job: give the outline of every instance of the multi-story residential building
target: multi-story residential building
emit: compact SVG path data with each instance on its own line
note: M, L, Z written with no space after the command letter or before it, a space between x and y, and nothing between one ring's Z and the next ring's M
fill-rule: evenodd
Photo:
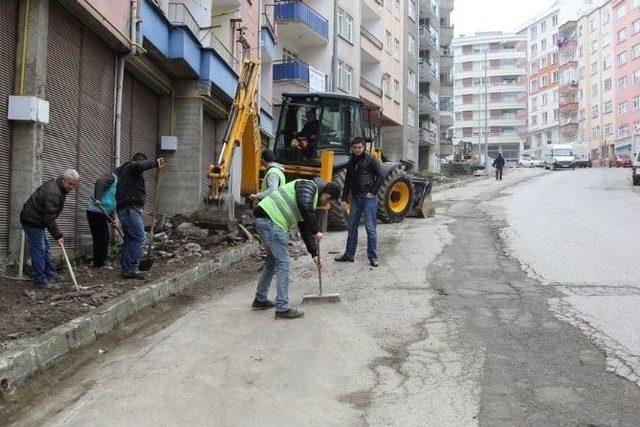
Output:
M615 139L608 140L610 151L613 147L609 144L615 140L615 151L619 154L628 154L637 153L639 148L635 135L640 133L640 0L616 0L611 2L614 31L613 37L615 45L614 49L615 75L614 79L615 95L614 109L615 113Z
M602 159L608 157L608 148L614 136L615 126L614 95L615 91L614 72L615 67L613 50L615 43L611 2L607 2L603 6L587 5L580 11L578 19L569 21L561 25L558 40L560 59L560 99L561 133L567 135L561 141L586 145L584 152L589 152L594 163L601 163ZM578 128L575 133L575 122Z
M440 143L439 152L441 156L449 155L453 153L452 139L452 127L454 123L453 100L453 76L452 72L453 64L453 54L450 45L453 39L453 26L451 20L451 15L454 5L454 0L440 0L440 46L439 69L440 76L439 107L440 111L439 142Z
M558 46L558 31L561 24L575 18L585 3L591 3L591 0L557 0L552 6L516 30L518 34L527 38L528 42L527 54L528 112L527 122L528 128L524 136L524 147L534 149L551 142L557 143L562 140L560 129L560 94L559 90L560 62ZM565 126L562 133L565 138L577 132L577 124Z
M500 151L507 161L517 161L523 146L518 134L526 125L526 116L522 113L526 108L526 92L525 71L526 48L524 36L497 32L487 32L469 36L462 36L453 40L452 47L453 51L454 109L453 142L456 147L471 143L475 146L474 151L483 154L485 147L485 128L487 131L488 151L489 157L495 157Z
M420 50L419 81L419 106L420 122L419 145L419 168L423 170L437 170L440 164L437 160L439 145L439 126L440 116L438 104L439 100L440 80L439 62L440 54L440 8L437 0L420 0L419 41Z

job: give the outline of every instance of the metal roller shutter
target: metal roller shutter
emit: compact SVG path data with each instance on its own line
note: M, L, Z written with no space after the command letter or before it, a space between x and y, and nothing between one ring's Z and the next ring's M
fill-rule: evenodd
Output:
M206 175L209 167L216 160L217 153L215 145L216 137L216 123L214 118L208 114L204 114L203 127L202 161L202 176L201 195L203 199L208 195L210 182Z
M158 153L159 123L159 99L158 95L126 71L123 86L122 129L121 145L122 162L128 161L137 152L142 152L149 158L155 158ZM152 170L144 173L147 196L147 202L145 206L145 211L150 213L155 195L155 187L157 171Z
M8 96L12 94L14 89L14 82L17 38L18 6L17 0L0 1L0 46L4 47L0 49L0 257L6 256L8 249L8 237L11 183L10 178L10 172L12 147L10 126L7 120L7 112Z
M65 236L66 245L72 250L91 243L90 231L86 222L85 203L96 179L113 168L113 109L115 56L104 43L86 29L57 2L52 1L50 6L47 72L47 97L50 102L50 122L45 128L43 152L43 181L54 178L67 168L75 168L81 174L81 185L77 191L67 196L65 207L58 221L60 227Z

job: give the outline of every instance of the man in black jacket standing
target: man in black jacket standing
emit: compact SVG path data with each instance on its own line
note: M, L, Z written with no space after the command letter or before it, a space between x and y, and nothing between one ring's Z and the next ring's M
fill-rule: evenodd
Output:
M163 158L149 161L143 153L136 153L130 162L125 163L115 170L118 180L116 192L117 212L124 234L124 241L122 246L121 267L122 277L127 278L144 279L148 274L139 270L139 264L143 251L146 239L142 213L146 199L146 192L143 172L155 168L161 169L165 167L165 162Z
M56 288L53 282L57 281L59 277L49 260L50 250L50 244L44 232L46 228L51 235L60 245L64 244L63 235L59 229L56 220L63 209L67 194L76 189L79 181L79 175L74 169L68 169L61 176L43 183L29 198L24 204L20 216L21 225L25 233L26 240L32 262L33 276L32 282L34 286L44 288Z
M505 165L505 160L500 152L498 154L492 165L496 170L496 180L502 180L503 170L503 169Z
M351 204L347 242L345 253L340 257L334 259L338 262L354 262L358 238L358 227L363 213L365 217L365 227L367 235L367 254L371 266L375 267L379 265L377 250L377 239L376 222L378 201L376 195L383 179L383 174L381 162L370 154L365 152L364 140L360 138L354 138L351 144L352 153L347 168L347 172L342 197L343 203L349 200Z

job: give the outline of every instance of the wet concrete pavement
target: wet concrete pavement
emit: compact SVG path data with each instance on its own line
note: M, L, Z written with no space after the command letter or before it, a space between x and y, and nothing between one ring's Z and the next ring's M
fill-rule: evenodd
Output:
M123 425L257 425L355 425L640 425L640 390L636 384L607 370L611 357L589 328L633 354L634 305L624 292L636 290L633 280L616 282L615 295L601 295L602 283L596 280L583 287L592 290L595 282L601 298L619 298L598 313L592 307L587 329L581 316L586 316L576 295L567 293L578 281L577 276L547 277L541 271L584 271L579 265L583 258L570 255L583 249L584 242L569 240L582 247L569 250L569 261L551 254L563 247L550 236L539 236L546 220L556 225L563 212L553 204L555 188L565 186L568 194L581 194L576 188L603 186L614 198L640 204L619 171L595 170L552 173L539 170L509 170L503 182L484 181L436 194L440 206L436 218L380 226L381 265L377 270L366 265L365 240L361 240L355 264L333 264L328 253L342 251L345 234L331 233L324 244L325 286L342 294L341 304L305 307L305 318L292 321L274 321L272 312L248 311L257 275L254 265L211 280L205 287L216 290L192 296L186 305L166 309L161 324L152 324L153 312L146 322L130 326L130 335L118 341L107 353L71 361L55 381L30 384L40 391L7 419L18 425L82 426ZM317 279L310 258L304 256L294 263L293 302L313 288ZM581 208L571 205L579 214L598 216L593 203ZM612 311L623 313L616 324L607 323ZM530 248L540 239L549 243L537 251ZM606 195L599 195L603 212L607 213ZM570 202L583 204L581 196Z

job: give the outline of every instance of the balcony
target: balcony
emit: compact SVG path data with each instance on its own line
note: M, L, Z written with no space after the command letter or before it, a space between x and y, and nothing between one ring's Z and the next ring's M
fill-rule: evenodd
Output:
M577 40L575 39L571 39L567 40L560 40L556 43L559 49L562 53L575 51L577 48Z
M283 38L299 47L322 46L328 44L329 32L328 20L316 11L301 1L297 0L287 0L285 1L278 1L275 5L275 17L278 27L279 37Z
M578 133L579 128L579 124L575 121L571 120L573 121L568 121L560 125L560 132L565 135Z
M561 84L560 89L559 87L560 94L569 94L577 92L578 88L578 82L574 80L574 81L569 82L567 83Z
M435 144L436 142L436 133L428 129L420 129L419 138L420 142L426 142L430 144Z
M440 29L440 37L443 42L442 44L449 44L453 38L454 33L453 28L452 26L441 26Z
M274 62L273 69L273 79L275 83L289 81L301 84L307 86L309 85L309 65L299 60L283 60Z
M563 102L559 104L560 113L564 114L577 112L579 108L578 103L577 101L566 101L568 102Z
M185 5L181 3L170 3L168 6L168 16L169 20L173 25L186 27L195 38L199 40L200 27L196 20Z
M429 45L437 49L439 48L439 37L438 33L432 26L428 25L420 25L419 29L420 37L420 42L425 45Z
M435 95L431 97L421 94L419 96L419 101L420 113L422 114L435 113L439 113L438 104L435 100Z
M382 89L380 87L366 79L362 77L360 79L360 86L365 89L372 94L381 99L382 99L383 93Z
M578 62L575 60L570 60L561 64L560 63L559 69L561 72L565 70L573 69L577 69L578 67Z
M384 46L383 41L378 38L378 37L365 27L361 25L361 34L364 38L368 40L376 47L380 50L382 51Z

